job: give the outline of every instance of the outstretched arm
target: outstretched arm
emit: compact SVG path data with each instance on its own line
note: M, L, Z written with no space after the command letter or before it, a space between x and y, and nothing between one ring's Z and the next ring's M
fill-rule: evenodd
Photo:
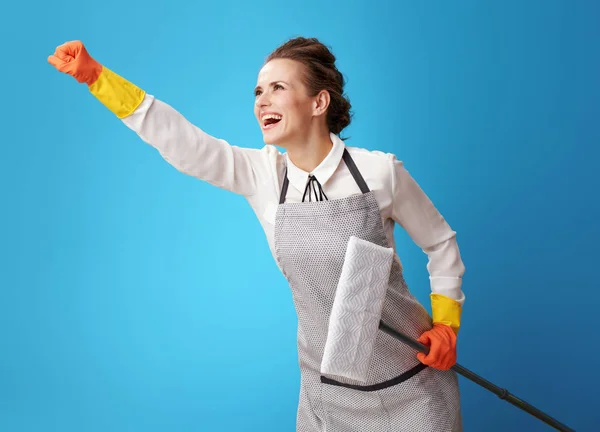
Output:
M72 41L59 46L53 55L48 57L48 61L58 70L74 77L78 82L87 84L89 91L104 105L120 119L144 141L157 149L163 158L179 171L222 188L247 197L255 193L257 184L255 168L260 151L232 146L224 140L213 137L194 125L172 107L148 94L143 90L93 59L80 41Z

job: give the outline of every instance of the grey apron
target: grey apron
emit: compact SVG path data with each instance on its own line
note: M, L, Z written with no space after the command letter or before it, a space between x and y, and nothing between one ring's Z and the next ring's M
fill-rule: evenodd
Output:
M367 383L359 383L348 380L336 380L320 374L320 367L327 335L329 319L350 235L389 248L376 198L367 185L348 152L344 150L343 159L363 194L328 201L316 178L311 177L302 203L285 203L289 182L286 171L276 216L274 237L275 257L282 272L289 283L298 317L298 351L301 376L299 402L297 417L297 432L462 432L458 383L454 370L443 371L427 367L417 360L416 351L381 331L378 332ZM430 315L409 291L403 277L401 264L396 254L390 275L388 290L381 318L389 325L416 339L432 326ZM305 202L306 192L316 183L317 200Z

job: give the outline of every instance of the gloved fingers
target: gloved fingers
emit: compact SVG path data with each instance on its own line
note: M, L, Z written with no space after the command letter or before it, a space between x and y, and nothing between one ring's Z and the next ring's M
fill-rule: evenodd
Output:
M86 50L84 44L79 40L72 40L62 44L57 47L57 51L58 51L72 57L77 57L81 54L85 54Z
M426 357L422 358L422 363L426 364L431 367L435 369L442 370L447 370L451 368L455 363L453 359L452 355L447 355L443 354L441 357L433 358L428 358Z
M451 368L456 362L456 358L455 353L452 349L446 349L437 361L430 366L440 370L447 370Z
M450 326L443 325L436 325L435 331L439 338L441 347L441 353L437 361L432 367L443 370L449 370L456 362L456 335Z
M60 70L64 67L65 63L63 60L58 57L54 55L50 55L48 58L48 62L57 69Z
M442 370L450 369L456 362L456 336L452 329L448 326L442 325L435 325L432 329L425 332L418 339L419 342L429 346L429 354L419 353L417 355L418 360L431 367Z
M428 331L426 331L423 333L421 335L417 340L418 342L423 344L429 346L430 342L430 338L431 332L430 330Z
M430 331L426 331L416 340L420 343L429 347L431 343ZM418 352L417 355L417 359L422 363L427 365L431 364L433 360L432 361L431 356L426 354L422 352Z
M56 48L54 53L48 57L48 62L57 69L62 72L67 72L67 69L69 69L69 63L73 62L76 58L76 51L72 44L75 42L68 42L60 45Z
M418 353L417 354L417 359L422 363L429 366L432 364L431 358L430 360L425 353L420 352Z
M423 363L430 366L434 364L439 360L440 354L442 350L442 345L440 341L432 331L428 331L423 333L419 339L420 342L429 345L429 354L422 353L418 353L417 358Z
M48 59L49 63L55 67L55 68L61 72L74 76L77 74L78 69L78 63L75 61L68 62L58 57L54 56L50 56Z
M67 63L72 61L76 58L74 49L68 45L64 44L56 48L54 55L58 58Z

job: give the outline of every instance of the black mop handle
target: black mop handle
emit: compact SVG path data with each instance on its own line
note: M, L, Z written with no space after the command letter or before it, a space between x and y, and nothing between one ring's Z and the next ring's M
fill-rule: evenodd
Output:
M451 368L456 372L492 392L502 399L520 408L558 430L564 432L575 432L575 431L546 414L524 401L514 396L505 389L500 388L458 364L456 364ZM380 320L379 328L386 333L410 346L416 350L427 354L430 351L428 347L409 337L391 328Z

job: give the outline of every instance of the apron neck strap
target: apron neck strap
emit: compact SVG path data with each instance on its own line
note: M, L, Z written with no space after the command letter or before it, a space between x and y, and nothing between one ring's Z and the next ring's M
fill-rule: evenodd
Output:
M367 193L370 191L364 179L361 174L347 150L348 149L344 149L343 158L354 179L359 187L362 193Z
M346 148L345 147L342 157L352 176L359 187L362 193L367 193L370 191L367 184L354 162ZM283 204L285 201L289 184L289 180L287 174L287 166L284 175L284 181L281 190L279 204Z

